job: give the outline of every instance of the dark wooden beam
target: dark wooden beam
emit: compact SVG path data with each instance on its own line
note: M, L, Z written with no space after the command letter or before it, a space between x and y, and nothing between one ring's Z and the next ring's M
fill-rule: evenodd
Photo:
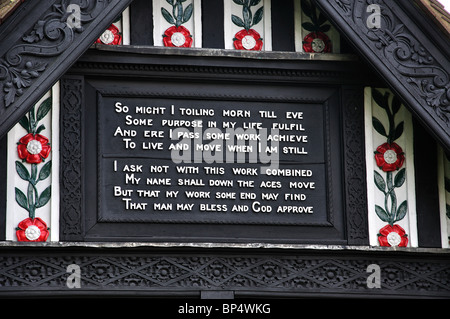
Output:
M324 11L332 22L371 66L377 71L395 93L396 93L415 116L442 145L446 150L450 150L450 78L449 61L450 44L447 40L437 44L432 40L438 38L438 28L423 27L423 19L418 7L412 8L411 0L394 1L382 0L377 2L376 7L369 7L369 3L364 0L314 0L320 9ZM366 21L374 18L376 13L379 18L379 24L372 25Z
M66 1L60 0L30 0L23 3L1 26L0 31L0 102L0 137L4 135L50 88L95 41L98 37L130 3L132 0L93 0L89 1L77 0Z

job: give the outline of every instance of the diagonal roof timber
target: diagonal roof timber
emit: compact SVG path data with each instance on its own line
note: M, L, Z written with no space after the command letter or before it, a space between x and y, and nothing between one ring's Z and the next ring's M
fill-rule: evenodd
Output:
M0 92L0 137L7 133L10 129L50 88L90 46L99 36L129 4L132 0L44 0L28 0L21 4L15 11L0 27Z
M320 9L325 12L330 19L340 31L359 52L362 57L377 71L395 93L403 100L405 104L447 151L450 151L450 63L449 59L450 47L450 41L443 41L435 42L436 39L445 39L439 32L437 27L422 27L430 21L423 21L420 11L411 0L379 0L370 2L365 0L315 0ZM380 8L380 24L373 28L369 28L367 20L371 14L376 13L367 6L375 2Z

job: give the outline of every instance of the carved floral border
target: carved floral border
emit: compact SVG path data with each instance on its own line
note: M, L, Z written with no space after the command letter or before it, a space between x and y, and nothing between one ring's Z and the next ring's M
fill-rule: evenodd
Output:
M48 115L51 110L52 104L52 97L50 96L41 103L36 110L35 106L19 121L19 125L25 130L27 134L20 138L17 144L17 153L20 160L15 161L16 172L21 179L28 183L26 190L15 187L15 199L18 205L28 212L28 217L20 222L16 229L17 241L35 242L37 241L42 242L46 241L49 235L49 229L44 220L36 216L37 210L45 206L49 203L51 196L51 185L47 186L41 193L37 184L44 181L50 177L52 170L52 160L47 160L51 151L50 140L42 133L46 129L45 125L39 123Z

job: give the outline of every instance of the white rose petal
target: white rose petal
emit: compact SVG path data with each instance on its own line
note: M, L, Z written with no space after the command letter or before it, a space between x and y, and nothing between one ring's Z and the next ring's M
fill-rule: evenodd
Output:
M180 32L176 32L172 34L171 39L172 44L173 44L178 47L179 47L185 44L186 40L185 36Z
M25 231L25 235L28 240L33 241L31 240L36 240L40 237L41 233L40 229L36 226L34 225L30 225Z
M247 35L242 40L242 47L243 45L244 49L249 50L253 49L256 45L256 41L253 36Z
M109 44L113 42L114 40L114 35L112 31L111 30L107 30L101 35L100 40L105 44Z
M34 155L39 154L42 150L42 145L39 141L35 140L31 140L27 145L27 150L30 154Z
M311 46L313 51L319 53L323 52L324 48L325 48L325 44L323 40L319 38L316 38L312 41Z
M387 240L390 245L390 246L395 247L399 245L401 241L401 239L400 235L396 232L390 232L387 236Z
M386 163L390 164L394 164L397 160L397 153L393 150L387 150L384 154L383 156Z

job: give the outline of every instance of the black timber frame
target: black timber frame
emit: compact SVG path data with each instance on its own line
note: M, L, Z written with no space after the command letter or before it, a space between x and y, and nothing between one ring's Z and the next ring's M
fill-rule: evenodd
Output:
M47 243L30 245L7 243L0 248L1 263L0 274L5 279L0 288L1 297L26 296L98 296L100 287L103 295L128 296L137 294L149 296L171 296L190 295L198 298L204 291L230 290L234 296L301 296L406 297L449 297L449 257L447 252L428 250L415 250L369 249L365 250L326 248L320 247L288 250L266 249L262 252L260 247L253 249L205 249L184 247L180 248L166 247L116 248L88 245L62 245ZM411 110L448 151L449 147L448 128L438 115L433 114L434 110L448 111L448 104L438 104L431 108L421 96L424 92L409 90L395 76L397 69L388 70L377 50L364 49L364 38L360 38L358 29L349 27L344 24L354 26L352 18L359 15L353 11L356 0L336 0L332 6L327 6L326 1L316 0L345 36L380 73ZM49 58L51 66L37 78L31 79L31 84L8 111L2 105L0 115L8 113L9 117L1 116L0 135L4 135L75 61L75 60L126 6L126 0L121 2L113 11L105 10L94 20L102 23L87 23L98 28L75 35L76 39L70 47L77 50L68 50L62 59ZM408 1L396 1L382 7L389 13L399 14L394 21L406 23L416 22L420 27L407 30L407 35L415 34L416 44L426 48L431 55L436 54L443 59L433 57L433 61L448 62L448 45L429 22L420 20L421 13ZM0 41L9 45L3 46L0 55L3 59L7 51L20 42L22 37L28 35L42 16L49 12L53 3L58 5L61 1L27 1L0 27ZM181 275L180 279L189 278L181 262L204 256L204 260L192 269L190 276L201 274L217 265L222 269L232 269L236 272L224 279L212 283L206 279L199 287L173 289L177 281L169 282L160 276L155 282L150 265L171 265ZM284 265L278 269L287 269L290 276L275 282L270 280L262 269L255 272L254 288L239 288L237 284L229 284L231 278L238 278L240 268L235 268L237 259L256 257L257 265L264 269L282 262L294 265L311 265L300 271ZM88 272L81 290L69 290L66 285L67 264L77 263ZM367 290L366 266L373 263L382 266L382 285L380 290ZM29 277L33 272L23 271L31 268L38 269L39 277ZM32 55L31 62L39 63L41 57ZM332 276L337 274L344 280L337 282ZM288 284L297 285L289 290L285 289ZM7 156L3 143L2 158ZM421 84L427 78L417 78ZM112 6L120 1L109 1ZM2 77L2 90L5 82ZM138 281L138 286L131 285ZM112 274L109 280L104 279ZM261 283L262 289L256 286Z

